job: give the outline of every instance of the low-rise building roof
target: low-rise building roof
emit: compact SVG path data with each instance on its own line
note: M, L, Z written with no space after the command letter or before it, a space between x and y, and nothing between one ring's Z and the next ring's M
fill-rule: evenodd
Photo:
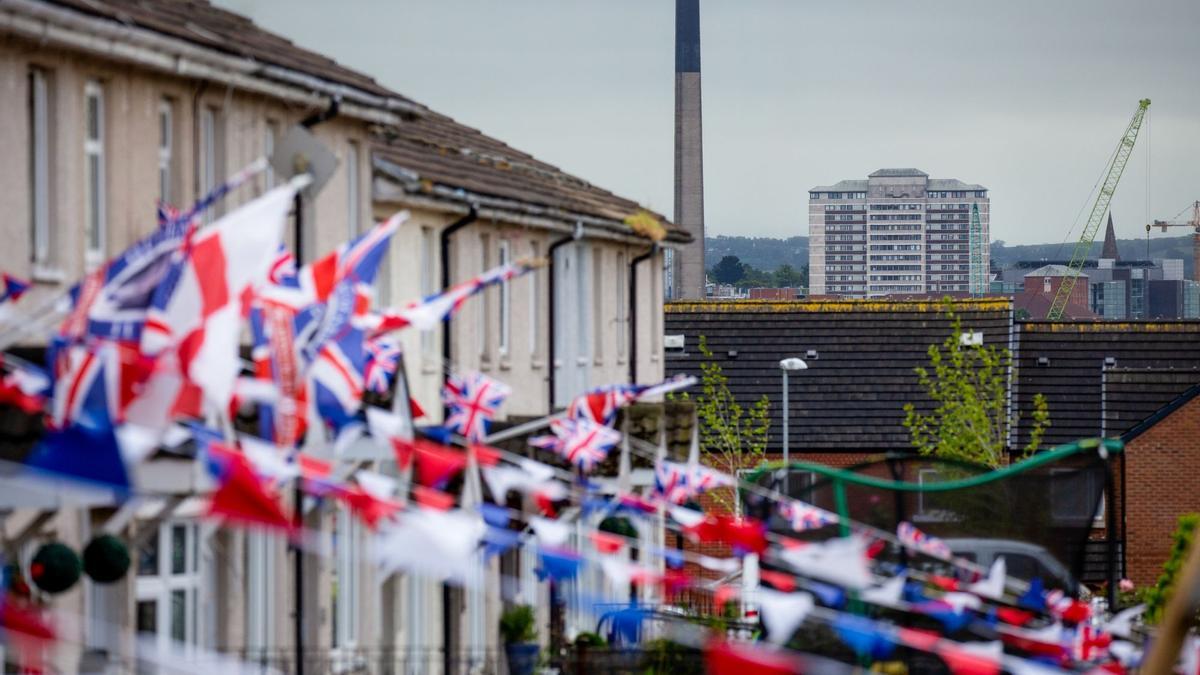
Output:
M832 451L863 452L912 450L909 433L903 426L905 403L931 408L913 368L929 365L928 348L944 341L952 328L940 300L840 300L681 302L665 306L665 334L684 334L684 350L667 354L667 376L682 373L698 375L703 358L698 349L698 339L703 335L739 403L747 408L764 395L769 398L772 423L769 447L772 452L780 451L781 379L779 360L790 357L804 358L809 368L790 377L790 441L792 451ZM966 330L982 333L983 344L1009 347L1012 310L1007 297L957 300L955 306Z
M598 221L590 224L606 227L620 233L629 233L629 228L621 221L642 209L636 202L612 193L441 114L431 112L395 128L374 147L374 168L392 188L392 199L423 198L432 200L475 203L486 201L494 210L564 221L586 218ZM679 242L692 240L685 231L670 224L664 216L653 213L668 229L668 240ZM389 198L385 191L377 190L377 196L387 202Z
M1033 397L1037 392L1046 396L1049 406L1051 426L1047 429L1044 444L1051 445L1099 435L1104 431L1110 435L1119 434L1115 421L1105 422L1102 383L1105 369L1172 369L1178 371L1200 370L1200 320L1171 321L1030 321L1017 323L1014 362L1016 377L1013 387L1014 406L1020 413L1014 445L1018 447L1027 441ZM1141 392L1146 395L1136 410L1144 410L1149 406L1166 404L1173 396L1170 392L1147 386ZM1129 404L1119 403L1130 410L1126 416L1137 414Z

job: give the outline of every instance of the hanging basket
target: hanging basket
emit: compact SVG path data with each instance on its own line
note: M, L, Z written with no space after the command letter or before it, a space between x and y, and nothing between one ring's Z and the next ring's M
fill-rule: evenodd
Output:
M626 537L638 537L638 531L628 518L621 516L609 516L601 521L598 528L601 531L610 533Z
M30 578L37 587L46 593L55 594L68 590L77 582L81 574L81 562L79 557L69 546L56 542L42 545L35 554L30 564Z
M84 549L83 554L83 570L94 582L105 584L114 582L124 577L130 567L131 560L128 548L120 539L110 534L103 534L92 539Z

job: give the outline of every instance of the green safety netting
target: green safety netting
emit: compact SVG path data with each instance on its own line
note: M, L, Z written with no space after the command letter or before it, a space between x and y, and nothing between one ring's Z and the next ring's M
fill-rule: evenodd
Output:
M1075 593L1087 563L1099 563L1105 578L1113 581L1117 571L1113 510L1102 507L1104 493L1112 488L1111 460L1123 450L1122 442L1112 439L1090 439L1059 446L997 470L965 463L915 455L891 456L843 470L806 462L791 462L787 479L789 496L841 515L841 523L794 534L772 500L753 490L742 490L741 499L748 514L765 519L772 530L815 540L846 534L851 522L893 533L905 520L926 534L942 539L957 556L988 566L998 556L1004 556L1009 576L1027 580L1039 577L1046 585ZM747 475L747 481L783 492L784 466L778 462L763 466ZM882 556L948 573L936 560L889 545ZM1105 541L1096 541L1097 528L1108 526Z

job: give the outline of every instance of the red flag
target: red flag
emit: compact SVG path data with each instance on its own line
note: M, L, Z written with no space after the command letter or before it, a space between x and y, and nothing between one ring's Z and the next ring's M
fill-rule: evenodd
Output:
M454 499L453 495L417 485L413 487L413 496L416 503L422 506L442 511L446 511L452 508L454 504Z
M734 644L722 640L711 642L706 649L705 660L709 675L746 675L750 673L757 675L791 675L799 670L795 661L784 654L753 647Z
M416 448L416 476L419 483L429 487L439 488L460 472L466 467L467 461L464 453L447 447L429 443L421 443Z
M228 463L225 470L223 483L212 495L208 513L211 516L218 516L230 521L246 524L264 525L290 531L294 528L291 520L286 516L275 498L268 494L244 455L239 452L232 452L227 455Z
M593 545L598 552L604 554L609 554L616 553L624 545L624 541L620 536L605 532L599 531L593 531L590 535Z
M369 528L374 529L381 520L389 519L402 510L403 506L398 502L376 498L356 485L335 491L335 496L345 502L351 509Z

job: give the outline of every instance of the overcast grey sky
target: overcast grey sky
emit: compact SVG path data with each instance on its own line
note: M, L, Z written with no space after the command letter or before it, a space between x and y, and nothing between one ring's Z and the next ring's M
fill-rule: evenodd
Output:
M1168 218L1200 196L1200 4L1197 0L1005 0L1001 2L805 2L798 0L701 0L706 219L709 234L785 236L807 233L807 189L887 167L916 166L935 176L985 184L992 192L992 239L1016 243L1060 242L1081 217L1077 217L1141 97L1152 98L1151 115L1112 204L1119 237L1142 237L1147 213L1147 152L1150 148L1150 217ZM386 86L582 177L669 215L673 204L673 0L341 0L215 0L300 43L374 76Z

